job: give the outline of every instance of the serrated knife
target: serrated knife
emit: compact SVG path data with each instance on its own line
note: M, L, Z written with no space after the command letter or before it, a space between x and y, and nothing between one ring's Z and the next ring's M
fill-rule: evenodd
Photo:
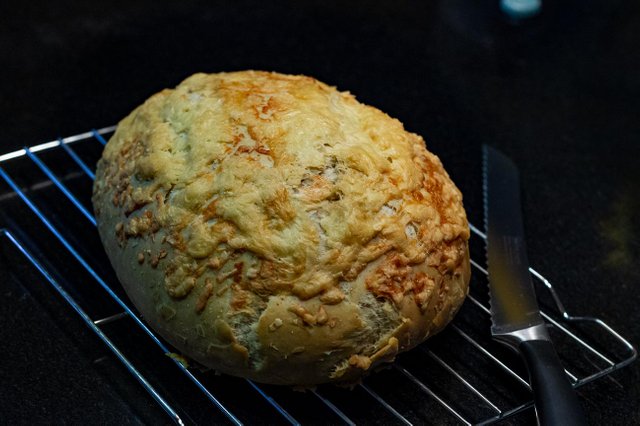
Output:
M495 339L519 351L526 363L534 396L537 417L540 425L585 425L586 421L581 407L550 339L540 313L529 271L521 209L519 174L516 166L509 158L491 147L483 145L483 178L486 242L492 322L491 333Z

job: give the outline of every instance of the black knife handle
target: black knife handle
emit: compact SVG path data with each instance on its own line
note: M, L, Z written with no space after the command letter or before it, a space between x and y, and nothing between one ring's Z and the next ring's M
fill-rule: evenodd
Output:
M540 425L545 426L557 425L568 426L587 425L585 416L576 394L567 377L557 354L551 342L544 340L529 340L521 342L519 347L528 368L535 401L536 410Z

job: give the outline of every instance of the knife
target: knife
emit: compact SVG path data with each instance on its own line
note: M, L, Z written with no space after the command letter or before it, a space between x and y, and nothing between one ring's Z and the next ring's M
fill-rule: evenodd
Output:
M483 145L483 175L484 211L492 325L491 332L495 339L520 352L526 364L534 396L536 414L541 425L586 425L585 416L547 332L545 324L541 316L529 271L520 201L519 173L514 163L506 156L487 145Z

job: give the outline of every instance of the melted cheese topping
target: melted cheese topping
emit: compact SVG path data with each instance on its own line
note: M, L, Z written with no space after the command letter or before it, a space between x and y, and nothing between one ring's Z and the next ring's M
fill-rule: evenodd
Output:
M165 289L173 299L188 296L205 267L217 272L217 280L205 283L196 309L202 310L208 298L222 291L222 282L233 292L232 309L249 309L256 300L277 294L293 295L304 301L319 295L331 303L341 303L350 283L371 263L392 252L394 261L377 270L366 283L373 295L399 302L405 293L413 293L417 301L425 300L433 284L426 276L405 280L409 266L425 262L452 270L465 257L458 244L449 246L452 241L470 238L460 193L450 180L437 157L427 151L422 137L405 131L401 123L376 109L359 103L350 93L338 91L312 78L250 71L209 75L196 73L174 89L157 93L123 120L105 150L95 191L97 195L109 191L110 201L126 214L113 231L123 247L132 239L153 237L159 229L165 230L164 239L173 249L169 255L149 259L154 268L160 264L165 273ZM320 321L321 312L301 313L301 321ZM146 256L141 252L138 260L143 263Z

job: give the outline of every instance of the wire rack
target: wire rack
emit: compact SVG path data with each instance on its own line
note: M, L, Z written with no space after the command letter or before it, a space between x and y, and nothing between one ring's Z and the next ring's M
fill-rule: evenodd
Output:
M325 385L304 392L218 375L188 366L178 357L170 356L172 349L145 324L126 298L110 269L97 238L96 223L90 207L90 186L94 177L93 168L108 137L116 128L111 126L29 147L0 155L0 177L7 189L0 193L0 204L9 224L0 229L0 241L16 250L25 265L34 268L95 334L139 385L140 395L149 395L176 424L200 423L202 416L194 415L193 411L210 410L208 421L226 421L237 425L256 422L289 424L324 423L353 425L359 423L410 424L436 422L440 424L490 424L507 418L518 420L516 415L533 407L530 387L518 356L493 342L489 334L486 270L476 259L483 259L484 233L471 224L471 246L473 273L470 295L454 321L441 333L415 349L399 356L393 364L365 379L352 390ZM529 269L536 282L544 317L573 386L579 387L605 376L631 363L637 356L637 349L599 318L572 315L567 312L550 281L534 269ZM201 401L185 403L174 391L176 384L195 390ZM61 263L72 262L89 278L85 280L57 272ZM123 333L116 323L126 323L127 335L133 330L142 333L141 348L120 337ZM151 366L139 354L140 350L160 355L159 367ZM60 260L51 242L55 240L68 260ZM160 371L171 370L174 374L166 377ZM10 213L11 202L18 213Z

